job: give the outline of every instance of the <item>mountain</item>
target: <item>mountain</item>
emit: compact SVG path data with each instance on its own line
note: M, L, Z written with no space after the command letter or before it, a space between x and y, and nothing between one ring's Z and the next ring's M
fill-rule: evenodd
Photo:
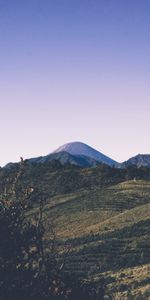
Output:
M71 142L73 143L69 143L65 144L54 151L53 153L57 153L66 152L74 156L81 156L88 157L92 159L93 159L98 162L108 164L106 165L112 166L116 164L116 161L115 161L98 151L94 149L88 145L81 142Z
M80 142L71 142L73 143L68 143L60 147L51 153L45 156L35 157L36 158L27 159L28 164L42 164L51 162L53 163L57 161L58 165L59 163L63 166L68 165L68 164L77 166L82 167L94 167L101 163L110 166L114 166L118 163L100 152L85 144ZM9 163L4 167L8 169L9 169L16 166L16 163Z
M35 157L36 158L27 159L28 163L31 164L41 164L49 162L52 162L52 164L56 162L61 165L64 166L69 164L85 168L88 167L94 167L98 165L99 164L105 164L111 167L120 168L124 169L131 166L135 166L138 168L145 167L150 168L150 154L139 154L122 163L117 162L100 152L86 144L81 142L71 142L73 143L68 143L61 146L57 149L51 153L45 156ZM4 167L8 169L9 169L16 166L16 163L9 163Z
M29 159L28 161L31 163L36 163L41 164L49 162L53 162L57 161L59 163L63 166L67 165L68 164L83 167L95 167L98 163L98 161L97 161L93 158L82 155L70 155L72 154L65 152L67 151L61 151L61 152L49 154L49 155L41 157Z
M118 165L121 166L123 168L129 167L134 165L135 166L138 168L143 167L145 167L150 168L150 154L139 154L135 156L126 161L121 164Z

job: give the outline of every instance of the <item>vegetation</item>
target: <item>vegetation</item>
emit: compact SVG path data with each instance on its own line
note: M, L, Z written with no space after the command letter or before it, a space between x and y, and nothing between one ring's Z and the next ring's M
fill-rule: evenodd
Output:
M66 260L67 251L66 253L66 246L62 248L56 238L53 224L49 222L48 226L43 220L43 200L38 199L39 205L39 210L34 216L30 217L28 215L31 205L29 199L29 191L18 188L18 182L24 171L24 163L22 159L21 166L16 174L12 183L6 186L5 193L1 195L0 208L0 294L1 300L16 300L23 299L36 300L57 299L63 300L68 299L72 300L79 299L103 299L103 284L97 292L90 284L83 281L75 276L71 276L69 272L63 271ZM30 188L30 193L32 192Z
M0 231L1 239L0 250L1 270L0 288L3 300L11 299L14 292L14 299L52 299L55 295L55 299L92 299L96 300L105 299L149 299L150 279L149 275L150 247L150 170L145 168L138 169L133 166L123 170L111 168L101 164L95 168L86 169L70 166L62 167L58 162L54 162L41 165L32 165L25 161L20 172L20 166L16 165L11 168L0 169L0 186L1 196Z

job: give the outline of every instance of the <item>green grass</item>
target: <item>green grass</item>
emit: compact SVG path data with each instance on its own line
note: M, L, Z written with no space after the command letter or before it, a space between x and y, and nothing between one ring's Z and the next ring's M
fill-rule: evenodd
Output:
M111 295L112 299L117 300L127 300L129 299L129 295L133 297L132 299L136 299L137 296L142 295L144 300L145 299L150 299L150 264L147 264L136 267L130 268L125 268L120 270L116 272L106 272L102 274L97 274L91 279L98 284L101 277L103 276L105 277L106 285L106 294L107 294Z
M141 290L144 295L149 285L146 273L149 267L150 259L150 181L141 179L139 180L124 180L131 177L129 173L123 170L113 170L103 166L91 169L82 169L73 167L65 168L51 169L47 166L33 167L33 168L26 167L25 173L19 184L24 187L29 186L34 188L34 192L31 198L31 203L32 207L28 214L31 217L38 212L38 203L44 193L46 199L46 203L44 207L44 220L50 222L54 223L56 234L60 244L71 244L72 248L67 260L66 269L89 278L89 280L95 280L104 275L107 280L108 276L111 282L107 284L107 288L113 295L114 299L127 299L127 290L131 289L135 297ZM0 178L7 179L8 173L4 177L1 172ZM136 286L132 287L133 280ZM15 176L12 172L11 176Z
M58 235L63 238L78 237L87 234L96 233L107 230L114 230L132 224L149 217L150 203L150 182L140 181L135 182L129 181L111 187L103 188L96 188L92 190L82 190L65 195L58 195L49 199L49 200L45 207L46 216L55 220Z

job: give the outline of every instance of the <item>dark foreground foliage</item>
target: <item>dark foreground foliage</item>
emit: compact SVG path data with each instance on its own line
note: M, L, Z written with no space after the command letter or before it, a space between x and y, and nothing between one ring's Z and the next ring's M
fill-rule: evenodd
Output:
M104 282L102 281L99 289L98 290L86 283L81 281L67 273L67 274L62 271L62 267L64 263L58 256L54 249L54 239L52 238L48 249L44 240L45 238L45 230L42 218L42 207L40 207L38 217L31 220L27 220L26 215L28 208L26 201L10 201L2 200L0 204L0 300L44 300L49 299L61 300L65 299L72 300L89 300L93 299L98 300L103 299L104 291Z
M41 195L38 199L39 207L39 213L34 216L36 217L29 218L28 214L30 207L30 194L33 191L27 187L22 186L22 184L18 190L18 184L20 179L24 174L26 165L21 157L21 162L16 174L14 174L11 184L6 175L6 182L9 181L9 184L4 184L2 190L0 204L0 300L45 300L49 299L62 300L99 300L103 299L104 291L104 283L102 280L99 290L74 275L64 271L64 267L68 251L58 249L55 233L53 229L53 225L49 223L48 228L47 227L43 220L43 207L44 199Z

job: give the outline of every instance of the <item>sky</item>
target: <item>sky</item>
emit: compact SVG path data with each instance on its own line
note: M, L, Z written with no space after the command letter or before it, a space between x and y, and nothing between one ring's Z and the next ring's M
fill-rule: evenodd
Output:
M0 167L11 161L18 161L20 157L29 158L48 154L63 144L74 141L80 141L86 143L112 158L120 162L139 153L150 153L150 140L149 136L150 124L150 0L24 0L0 0Z

